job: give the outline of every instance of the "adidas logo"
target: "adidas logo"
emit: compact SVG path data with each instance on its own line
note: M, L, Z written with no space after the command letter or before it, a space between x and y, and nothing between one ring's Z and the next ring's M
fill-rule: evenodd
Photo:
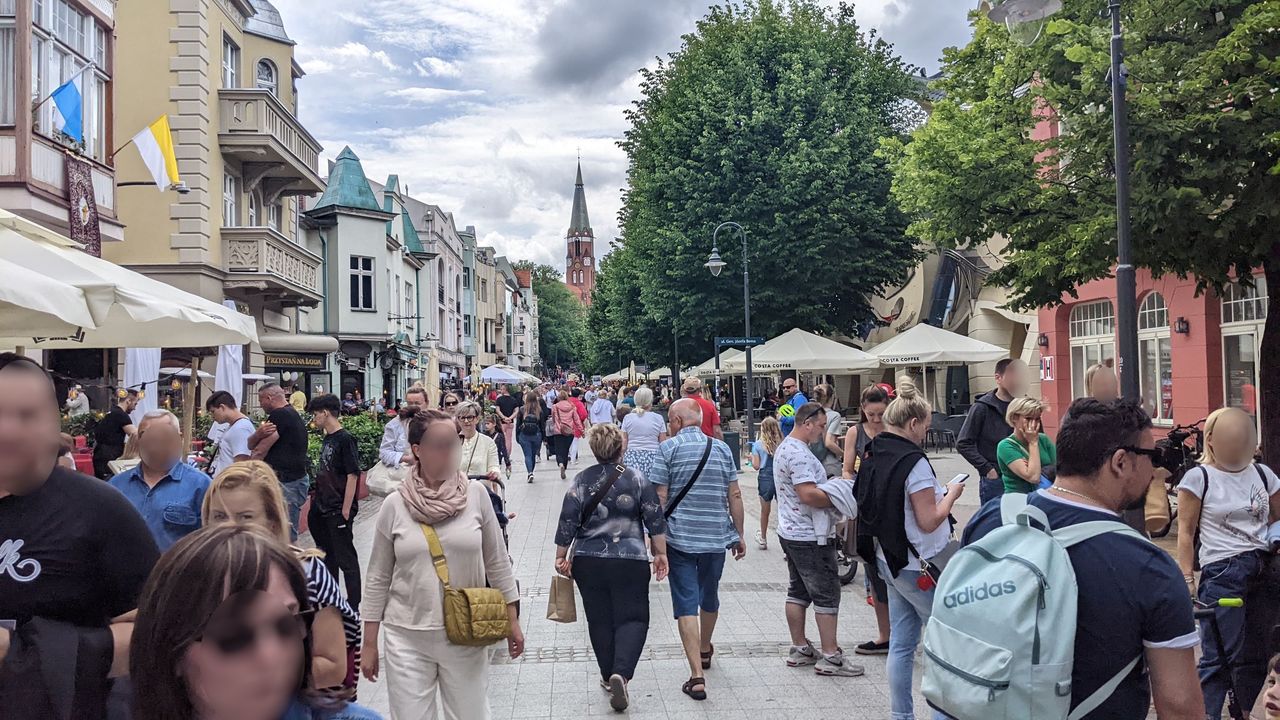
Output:
M944 606L949 609L954 608L968 604L998 597L1016 592L1017 588L1013 581L987 583L986 585L969 586L943 597Z

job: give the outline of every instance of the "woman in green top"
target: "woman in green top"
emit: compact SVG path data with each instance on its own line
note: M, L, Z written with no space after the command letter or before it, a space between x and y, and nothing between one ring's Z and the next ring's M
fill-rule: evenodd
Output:
M1006 413L1006 420L1013 429L1012 435L1000 441L997 447L997 463L1003 481L1005 493L1029 493L1037 489L1044 480L1052 480L1056 463L1056 448L1052 440L1041 431L1041 417L1046 406L1038 399L1024 397L1011 400Z

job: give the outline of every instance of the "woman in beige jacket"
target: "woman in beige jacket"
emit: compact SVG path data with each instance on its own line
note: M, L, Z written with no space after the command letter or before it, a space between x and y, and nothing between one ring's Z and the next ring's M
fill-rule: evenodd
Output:
M488 676L488 648L456 646L447 641L443 609L443 588L436 572L422 525L429 525L438 535L448 567L451 586L459 588L491 586L506 598L511 627L507 650L513 659L523 653L524 639L516 613L518 592L498 521L484 485L459 473L460 429L454 417L438 410L420 412L409 424L408 439L417 463L414 473L383 503L377 520L361 610L365 621L361 671L370 682L377 679L381 665L376 638L383 634L391 720L436 720L440 708L446 720L487 720L490 716L487 698Z

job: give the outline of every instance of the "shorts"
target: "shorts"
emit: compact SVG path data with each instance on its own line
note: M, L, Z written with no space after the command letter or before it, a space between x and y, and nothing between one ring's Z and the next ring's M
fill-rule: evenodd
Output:
M878 563L874 562L862 562L865 571L864 576L864 584L867 589L876 602L884 604L888 602L888 594L886 582L879 576Z
M790 583L786 602L806 607L813 606L815 613L833 615L838 613L841 591L835 544L820 545L815 541L795 541L779 537L790 575Z
M776 488L771 465L760 470L757 480L758 492L760 499L767 502L772 502L776 497Z
M726 558L726 552L698 553L686 553L668 545L669 581L675 618L697 616L700 610L710 613L718 612L719 607L718 588Z

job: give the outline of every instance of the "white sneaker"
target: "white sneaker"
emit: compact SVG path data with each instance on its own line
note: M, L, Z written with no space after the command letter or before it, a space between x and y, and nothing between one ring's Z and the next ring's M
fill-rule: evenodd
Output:
M803 666L814 665L819 662L819 654L812 644L808 644L804 647L800 647L792 646L786 662L789 667L799 667Z
M849 663L845 660L842 652L829 656L824 655L815 665L815 673L819 675L845 677L855 677L862 676L865 671L863 666Z
M762 531L757 530L754 535L755 542L760 550L767 550L767 542L765 536L760 532Z

